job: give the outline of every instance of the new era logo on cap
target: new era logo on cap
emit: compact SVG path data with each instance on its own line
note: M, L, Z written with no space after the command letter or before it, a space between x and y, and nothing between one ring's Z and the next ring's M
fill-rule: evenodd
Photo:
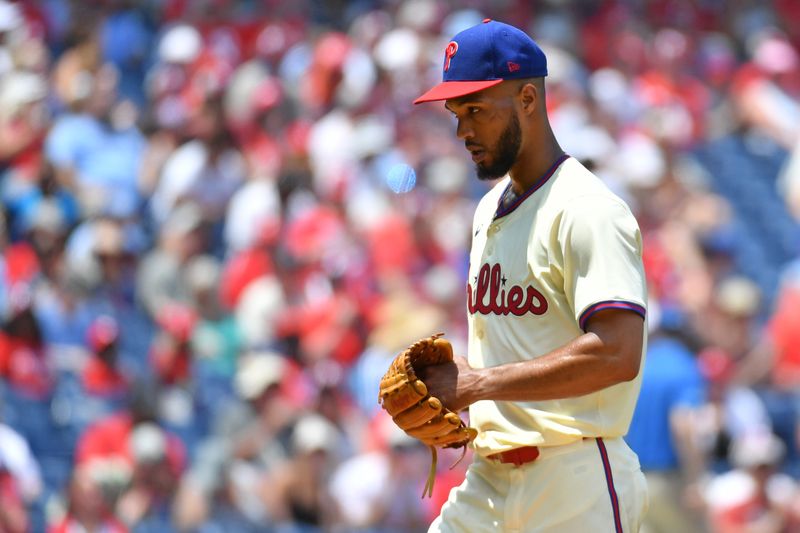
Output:
M488 19L482 23L469 28L457 34L445 49L443 65L443 81L439 84L415 100L414 104L460 97L498 84L507 79L521 79L547 76L547 64L545 55L536 43L524 32L510 25Z

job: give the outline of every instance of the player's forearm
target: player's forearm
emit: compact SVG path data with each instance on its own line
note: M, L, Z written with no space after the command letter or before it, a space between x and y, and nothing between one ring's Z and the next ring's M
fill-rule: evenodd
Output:
M621 354L598 352L598 343L594 334L586 334L560 349L533 360L478 370L474 390L475 401L482 400L515 401L536 401L575 397L591 393L616 384L633 379L638 374L638 366L631 365L628 356Z

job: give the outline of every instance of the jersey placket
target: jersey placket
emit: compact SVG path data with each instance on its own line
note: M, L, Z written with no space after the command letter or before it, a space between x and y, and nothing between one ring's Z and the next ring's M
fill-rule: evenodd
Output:
M494 262L496 249L496 243L497 235L500 230L500 221L495 219L490 222L486 230L486 235L480 264L490 264ZM475 314L473 317L475 332L478 339L483 340L486 333L486 318L479 314ZM473 290L477 291L477 285ZM472 298L475 298L475 293Z

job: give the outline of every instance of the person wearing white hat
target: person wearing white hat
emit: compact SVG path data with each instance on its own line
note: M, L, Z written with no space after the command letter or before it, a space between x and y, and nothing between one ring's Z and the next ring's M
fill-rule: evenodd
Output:
M309 413L300 417L294 427L291 440L292 457L269 476L269 483L264 487L263 496L273 518L278 523L287 522L292 524L325 530L335 523L336 507L328 486L333 464L341 441L341 436L335 426L320 414Z

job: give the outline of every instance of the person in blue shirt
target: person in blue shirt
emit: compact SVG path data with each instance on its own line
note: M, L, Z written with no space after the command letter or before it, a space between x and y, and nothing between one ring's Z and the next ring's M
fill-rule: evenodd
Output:
M702 515L692 508L692 502L700 502L696 483L703 472L705 462L693 434L693 420L698 409L706 402L706 384L695 355L681 337L677 321L673 325L669 319L662 321L660 329L651 336L643 372L642 387L626 441L637 454L649 486L649 508L643 523L642 532L655 533L679 531L689 533L705 531Z
M103 64L93 73L86 73L85 97L75 99L68 103L69 110L58 116L44 141L44 154L48 162L52 164L58 184L76 197L82 208L92 214L105 205L125 206L123 216L134 216L143 201L138 186L140 164L146 144L145 138L136 125L138 110L131 101L119 99L118 90L119 72L112 64Z

